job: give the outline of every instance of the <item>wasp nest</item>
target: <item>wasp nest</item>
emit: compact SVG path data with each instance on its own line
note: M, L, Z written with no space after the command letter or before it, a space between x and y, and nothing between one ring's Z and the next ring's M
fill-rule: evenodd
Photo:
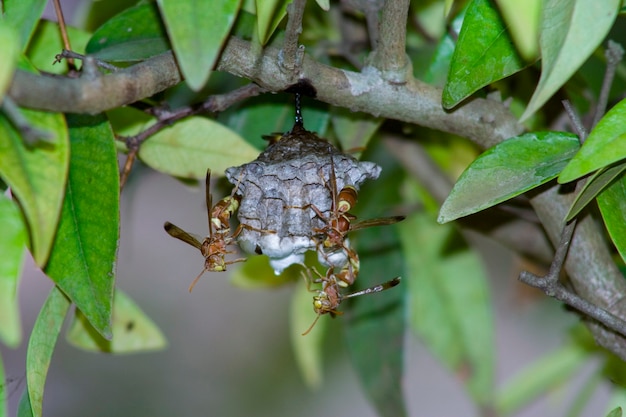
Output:
M377 179L382 168L372 162L362 162L341 152L327 141L304 129L299 123L289 132L284 134L253 161L238 167L231 167L226 170L227 179L236 187L235 194L241 196L241 204L238 211L238 219L243 228L236 239L242 250L249 253L266 254L272 267L278 275L291 264L304 262L304 252L316 249L318 242L315 238L315 231L325 228L327 221L315 212L319 211L327 220L331 213L333 194L347 186L358 188L366 179ZM347 262L346 254L342 250L335 261L331 256L324 256L323 263L339 266ZM331 181L334 168L335 185Z

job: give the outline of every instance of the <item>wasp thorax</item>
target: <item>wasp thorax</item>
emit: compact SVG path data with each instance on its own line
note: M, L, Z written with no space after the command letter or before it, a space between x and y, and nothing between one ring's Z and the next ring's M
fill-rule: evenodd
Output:
M293 129L272 143L256 160L238 167L232 167L226 170L227 179L237 186L236 194L242 198L237 215L242 228L236 240L243 251L257 254L259 250L270 258L270 262L276 273L280 273L291 264L303 262L305 251L317 249L319 240L314 238L315 230L321 230L327 227L326 219L331 217L334 201L330 191L331 177L337 190L346 190L343 209L347 211L356 201L356 193L360 185L367 179L377 179L381 168L373 162L362 162L341 152L327 141L306 130L300 125L295 125ZM342 262L347 262L344 255Z

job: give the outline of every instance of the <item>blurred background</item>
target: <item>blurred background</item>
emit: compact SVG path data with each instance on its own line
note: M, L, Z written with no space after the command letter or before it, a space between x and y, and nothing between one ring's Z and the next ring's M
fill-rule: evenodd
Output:
M163 222L169 221L198 234L205 234L207 227L203 187L188 187L165 175L137 166L122 195L121 232L117 270L117 282L161 328L169 342L168 348L158 352L119 356L89 353L72 348L60 337L53 357L44 396L44 414L51 416L147 416L156 417L197 415L220 416L346 416L375 417L375 411L366 401L345 352L341 318L321 317L331 323L325 342L324 384L317 391L307 388L299 374L290 345L288 310L293 287L287 286L270 290L243 290L230 285L228 273L206 273L190 295L186 289L202 268L203 260L198 251L168 236L163 229ZM497 355L496 382L499 386L528 365L561 345L565 330L577 321L577 316L566 312L560 304L517 283L520 264L511 253L490 241L476 236L489 275L495 310ZM457 376L447 373L416 338L408 336L404 388L410 416L479 416ZM30 332L38 312L52 286L47 278L29 261L19 288L25 341ZM564 388L545 393L540 400L518 412L519 417L564 415L586 377L593 372L597 364L590 362L582 372ZM20 396L25 386L25 343L16 351L0 346L5 363L11 415L15 415ZM595 392L583 415L604 415L610 391L608 383ZM81 2L65 1L66 20L72 22L72 12L81 8ZM54 13L49 6L47 16L53 20Z

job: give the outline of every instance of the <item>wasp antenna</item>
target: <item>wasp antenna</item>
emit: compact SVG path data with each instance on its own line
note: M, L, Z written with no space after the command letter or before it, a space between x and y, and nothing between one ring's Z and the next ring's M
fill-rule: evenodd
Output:
M319 312L316 318L315 318L313 322L307 330L303 333L302 332L302 336L305 336L310 333L310 332L316 324L319 319L321 315Z
M191 293L196 284L199 280L202 275L208 270L206 268L201 271L201 272L193 281L189 287L188 291Z

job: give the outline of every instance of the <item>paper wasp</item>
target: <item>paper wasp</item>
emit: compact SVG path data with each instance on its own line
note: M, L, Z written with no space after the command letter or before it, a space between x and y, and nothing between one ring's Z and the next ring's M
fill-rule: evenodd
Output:
M341 266L341 271L336 275L339 280L346 285L353 284L358 274L360 264L357 252L350 245L346 235L350 232L369 227L395 224L400 221L404 220L405 216L395 216L369 219L355 222L356 216L348 212L357 204L358 192L354 186L346 185L338 193L334 161L331 154L329 180L327 183L322 174L325 185L329 190L331 197L331 207L328 215L324 215L315 204L310 204L311 208L325 224L322 228L314 228L314 239L317 243L317 249L320 262L328 264L331 268L337 266L333 261L333 255L342 254L348 259Z
M335 275L333 275L330 268L326 276L313 282L322 282L322 288L313 298L313 304L314 310L317 315L310 327L301 335L307 335L313 328L321 316L328 313L333 317L342 314L337 308L343 300L363 295L380 292L393 287L399 284L401 279L400 277L396 277L386 282L361 290L346 294L339 293L340 286ZM305 279L307 279L307 287L310 291L311 276L309 271L308 279L305 273ZM319 274L315 269L315 272Z
M235 194L237 187L233 191L230 196L226 197L221 200L214 206L212 206L212 196L210 190L210 179L211 171L207 170L206 181L206 201L208 217L208 223L209 235L201 242L197 238L173 224L169 222L164 223L164 228L169 235L182 241L200 250L205 259L205 263L204 268L191 284L188 290L191 292L201 276L206 272L219 272L226 271L226 266L232 264L245 261L245 257L232 260L225 260L225 255L234 252L227 249L227 246L231 245L241 230L239 226L234 234L230 235L230 218L239 207L240 197Z

